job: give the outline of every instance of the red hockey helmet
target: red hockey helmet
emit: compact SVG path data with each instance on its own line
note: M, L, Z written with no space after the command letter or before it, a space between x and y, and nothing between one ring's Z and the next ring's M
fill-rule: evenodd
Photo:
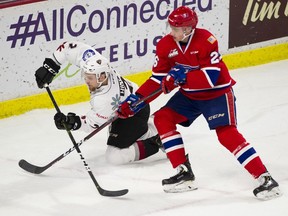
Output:
M188 26L193 28L194 29L195 29L198 22L198 18L196 12L188 7L184 6L180 6L171 13L168 18L168 21L171 26L178 27L186 27Z

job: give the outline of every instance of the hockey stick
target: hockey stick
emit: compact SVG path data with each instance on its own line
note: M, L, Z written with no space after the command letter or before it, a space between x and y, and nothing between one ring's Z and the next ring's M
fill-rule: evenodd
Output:
M75 150L75 147L73 146L68 150L49 163L48 164L44 166L40 166L34 165L30 163L23 159L22 158L19 162L19 166L26 171L35 174L40 174L49 168L56 163L61 160L73 151ZM104 123L99 127L86 136L84 139L80 140L77 144L78 147L82 145L82 144L100 131L104 128L110 124L118 118L118 116L112 116L109 120Z
M19 166L26 171L32 173L36 174L40 174L62 159L72 152L73 151L82 144L100 131L107 126L117 119L119 118L116 114L115 116L111 117L108 121L103 124L98 128L93 131L78 143L75 142L74 137L73 139L76 144L76 146L75 147L75 145L55 159L46 165L41 167L30 163L23 159L22 158L19 162ZM146 97L140 99L134 106L136 106L142 102L147 100L159 93L161 92L161 88L153 92L149 95ZM52 94L49 88L48 89L46 88L49 95L57 111L59 110L60 111ZM73 136L69 130L68 134L70 132L71 136ZM84 160L84 166L86 162Z
M61 160L75 150L75 147L73 146L65 152L63 153L55 159L46 165L44 166L40 166L34 165L23 159L20 160L19 163L18 163L21 168L28 172L35 174L40 174L49 168L56 163ZM77 144L78 147L84 143L86 141L110 124L115 121L118 117L117 115L113 115L108 121L104 123L99 127L86 136L84 139L80 140ZM157 89L157 90L153 92L149 95L146 97L140 99L134 106L136 106L143 101L145 101L149 99L157 94L161 92L161 89Z
M64 126L72 142L74 147L79 155L88 173L97 189L99 193L103 196L115 197L124 195L128 193L128 189L119 190L115 191L109 191L102 188L97 181L85 159L82 154L82 153L73 136L70 130L68 129L66 124L64 124ZM54 106L57 112L59 113L61 112L52 94L48 85L45 87Z

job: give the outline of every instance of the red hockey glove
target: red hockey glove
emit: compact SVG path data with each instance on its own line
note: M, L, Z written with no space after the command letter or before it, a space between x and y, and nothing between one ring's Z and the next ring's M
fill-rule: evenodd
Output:
M164 94L168 94L169 93L178 86L174 85L174 81L175 81L173 77L169 75L168 75L162 79L161 84L162 91Z
M134 94L130 94L125 100L125 101L121 103L117 111L119 117L124 119L130 117L134 115L141 109L146 105L144 101L143 101L138 104L136 103L141 99L136 95Z

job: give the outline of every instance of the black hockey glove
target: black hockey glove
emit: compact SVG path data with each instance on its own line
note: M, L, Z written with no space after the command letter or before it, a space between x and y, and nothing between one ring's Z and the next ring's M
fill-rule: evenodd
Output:
M43 66L36 70L35 75L37 84L39 88L43 88L45 84L50 84L52 81L55 75L59 72L60 66L56 64L53 60L49 58L45 58L45 61L43 62Z
M79 116L78 116L74 113L68 113L67 116L65 114L61 113L56 113L54 116L54 120L56 127L60 130L65 130L65 128L64 124L65 124L68 130L77 130L79 129L81 125L81 121Z

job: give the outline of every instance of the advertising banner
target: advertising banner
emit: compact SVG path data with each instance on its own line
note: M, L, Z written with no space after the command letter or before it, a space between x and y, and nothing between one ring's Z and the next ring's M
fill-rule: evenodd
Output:
M0 101L21 97L42 92L37 87L34 76L35 70L41 66L44 60L48 56L61 44L65 41L78 40L89 44L110 60L113 67L122 75L130 74L150 70L154 61L155 45L160 38L169 32L167 25L167 18L171 11L181 5L185 5L194 9L199 15L199 26L204 25L208 28L214 25L208 20L216 20L217 12L215 6L215 0L153 0L138 1L124 0L112 1L100 0L96 1L56 0L45 1L2 9L0 14L1 24L1 58ZM78 73L79 69L68 64L61 66L60 74L53 83L53 89L58 89L83 84L81 77ZM229 13L226 10L226 21ZM225 17L223 17L221 23L224 23Z
M151 0L139 1L125 0L109 1L103 0L91 1L85 0L81 1L71 0L50 0L20 5L0 9L0 26L1 30L0 37L1 52L0 57L1 64L0 77L0 102L44 92L36 86L34 73L42 64L45 58L52 54L59 45L66 41L81 41L91 45L98 51L110 60L113 67L122 75L127 75L150 70L154 61L155 46L160 38L169 33L167 22L168 15L176 8L182 5L190 7L196 11L199 19L198 28L204 28L212 32L218 40L220 51L222 55L237 51L252 49L247 44L265 41L265 45L279 43L279 37L283 38L287 43L287 0L242 0ZM60 72L53 82L53 89L60 89L84 84L79 73L79 68L72 66L68 63L61 66ZM256 47L262 47L263 43L258 43ZM278 38L275 43L274 38Z
M229 27L229 48L231 48L253 44L259 42L266 41L274 39L288 36L288 1L286 0L230 0L230 13L229 17L230 22Z

